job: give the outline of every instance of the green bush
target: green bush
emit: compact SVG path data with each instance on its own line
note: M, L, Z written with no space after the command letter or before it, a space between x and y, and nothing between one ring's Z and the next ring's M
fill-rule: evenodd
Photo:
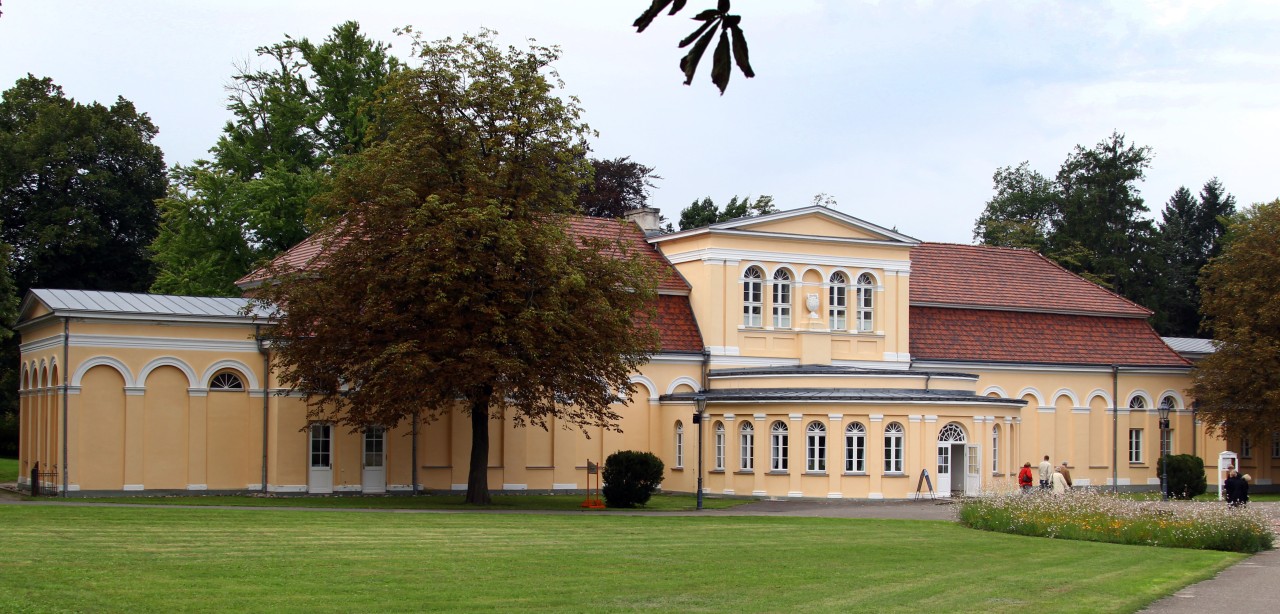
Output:
M1191 499L1206 492L1207 484L1203 460L1198 456L1183 454L1168 456L1168 490L1171 497L1178 499ZM1157 466L1158 475L1164 475L1164 469L1165 457L1160 457Z
M629 451L614 452L606 459L603 471L603 493L607 508L631 508L645 505L664 480L664 464L657 456L649 452Z

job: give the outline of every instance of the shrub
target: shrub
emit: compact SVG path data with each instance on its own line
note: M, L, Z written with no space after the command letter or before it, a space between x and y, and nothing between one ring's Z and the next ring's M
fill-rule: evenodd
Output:
M1183 454L1168 456L1168 487L1170 496L1179 499L1191 499L1206 492L1207 486L1203 459L1197 456ZM1157 475L1164 475L1164 464L1167 457L1160 457L1157 466Z
M614 452L606 459L602 477L604 484L602 490L607 507L616 508L630 508L645 505L664 480L664 464L657 456L649 452L629 451Z

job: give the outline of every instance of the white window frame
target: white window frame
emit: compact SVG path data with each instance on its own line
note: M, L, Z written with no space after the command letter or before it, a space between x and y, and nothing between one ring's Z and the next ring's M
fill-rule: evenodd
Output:
M364 433L363 442L363 467L371 467L380 468L385 466L386 438L386 429L379 426L367 428Z
M785 422L780 421L776 421L771 425L770 432L770 471L789 471L789 466L788 458L789 454L789 431Z
M1252 443L1249 437L1246 436L1241 438L1240 453L1240 458L1252 458Z
M678 420L675 423L675 437L674 441L675 461L674 468L683 468L684 431L682 422Z
M827 465L827 429L820 421L813 421L806 427L806 472L825 472Z
M992 430L992 439L991 450L992 464L991 471L993 475L999 473L999 461L998 463L999 453L1000 425L994 424Z
M743 422L739 430L740 458L740 470L745 472L754 471L754 426L749 422Z
M876 286L875 278L869 273L861 273L858 278L856 288L856 315L858 332L874 332L874 293Z
M904 450L905 430L899 422L892 422L885 426L884 437L885 451L884 460L884 474L904 474Z
M208 387L210 391L224 391L241 392L245 390L243 379L239 374L233 371L220 371L211 377Z
M773 328L788 329L792 327L792 275L786 268L780 268L773 274L772 287L772 312Z
M332 468L332 425L324 422L311 423L309 466L313 468Z
M725 449L726 433L724 423L717 421L714 428L715 437L714 438L714 470L719 471L723 471L725 467Z
M1139 428L1129 428L1129 438L1128 453L1129 463L1134 464L1143 462L1143 452L1142 447L1143 441L1143 429Z
M831 275L830 280L828 303L829 329L835 331L847 331L847 320L848 280L844 273L837 271Z
M763 272L758 266L751 266L744 271L743 282L743 323L744 327L758 328L762 327L763 293Z
M845 473L866 473L866 429L860 422L853 422L845 428Z

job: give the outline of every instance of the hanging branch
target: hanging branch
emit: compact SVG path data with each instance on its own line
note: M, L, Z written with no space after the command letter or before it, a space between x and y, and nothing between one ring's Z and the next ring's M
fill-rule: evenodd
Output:
M723 95L731 75L730 56L747 79L756 76L749 63L748 45L740 26L741 16L728 14L730 7L730 0L718 0L717 8L704 10L696 15L693 20L703 22L690 35L681 40L678 48L692 47L680 61L680 68L686 77L684 85L691 84L701 58L718 30L720 35L712 60L711 79ZM669 15L673 15L685 7L686 0L653 0L650 6L633 24L639 32L643 32L655 18L670 6Z

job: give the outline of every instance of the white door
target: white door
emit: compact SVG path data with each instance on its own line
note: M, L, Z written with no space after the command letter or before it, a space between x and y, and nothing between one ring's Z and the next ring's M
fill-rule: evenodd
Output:
M948 443L940 443L937 448L938 454L936 495L951 497L951 445Z
M967 496L979 496L981 487L980 473L982 468L980 453L980 447L975 444L971 444L966 447L965 453L966 459L964 493Z
M308 493L333 493L332 463L332 426L324 423L311 424L309 431L309 451Z
M365 431L364 436L363 468L362 473L362 491L366 493L386 493L385 456L385 429L378 427L373 427Z

